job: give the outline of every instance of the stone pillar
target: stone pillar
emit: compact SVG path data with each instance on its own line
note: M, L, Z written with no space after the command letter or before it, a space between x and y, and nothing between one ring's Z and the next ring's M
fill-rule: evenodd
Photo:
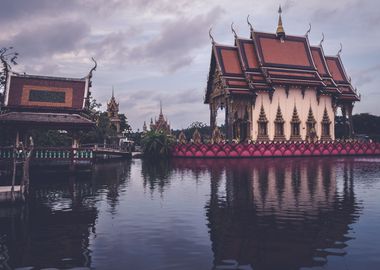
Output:
M353 123L352 116L353 104L351 103L352 104L348 104L347 103L346 108L348 119L348 137L351 138L352 138L354 134Z
M232 105L230 101L228 101L226 107L226 115L225 119L226 123L225 125L226 125L227 138L229 142L232 142L233 136L233 114Z
M18 147L20 143L20 132L17 128L16 132L15 145L15 147Z
M78 148L79 146L79 135L77 131L73 131L72 134L72 148Z
M215 107L213 103L210 103L210 122L211 132L215 129L216 125L216 112Z

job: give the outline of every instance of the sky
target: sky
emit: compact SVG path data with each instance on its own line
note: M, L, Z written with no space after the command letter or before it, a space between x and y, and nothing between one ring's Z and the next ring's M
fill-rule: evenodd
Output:
M37 75L75 77L85 77L92 67L91 56L97 60L98 67L93 77L92 96L102 104L104 109L114 87L115 95L120 105L120 112L125 113L133 130L142 129L143 122L158 116L160 99L162 101L164 114L174 129L186 128L194 121L209 122L209 106L203 103L211 55L211 43L208 35L209 27L213 27L213 35L217 43L233 45L234 39L229 26L233 21L238 36L249 37L249 28L245 20L248 14L256 31L275 32L278 18L278 5L282 5L284 31L290 35L305 35L311 22L312 27L309 39L311 44L318 44L323 32L325 36L323 46L326 55L335 55L343 43L342 60L354 86L361 94L363 100L355 105L354 113L369 113L380 115L380 92L377 88L380 84L380 1L375 0L241 0L47 0L0 0L0 47L13 46L19 54L18 63L12 70Z

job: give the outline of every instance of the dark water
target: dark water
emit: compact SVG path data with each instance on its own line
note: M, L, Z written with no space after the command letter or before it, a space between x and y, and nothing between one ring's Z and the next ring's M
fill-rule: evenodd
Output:
M138 160L96 165L91 174L67 175L61 173L49 174L34 174L32 181L31 199L26 206L13 208L0 206L0 269L31 267L26 269L54 268L99 269L314 269L380 269L380 158L348 158L332 159L315 159L206 160L176 160L152 164Z

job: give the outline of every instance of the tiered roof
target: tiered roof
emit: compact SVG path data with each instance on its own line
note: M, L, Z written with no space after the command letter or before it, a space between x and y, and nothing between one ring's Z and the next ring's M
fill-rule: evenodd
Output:
M230 93L235 94L253 94L257 91L273 91L275 85L294 85L302 87L317 87L320 93L330 94L334 95L337 99L352 101L356 101L360 100L349 80L347 76L339 54L336 56L325 56L321 44L317 46L310 46L307 35L301 36L285 35L284 29L283 31L281 17L278 22L281 23L280 31L275 34L255 31L251 26L251 35L249 39L241 38L235 34L235 42L234 46L229 46L215 43L213 39L211 62L206 94L204 103L208 103L212 89L215 73L219 70L226 90Z

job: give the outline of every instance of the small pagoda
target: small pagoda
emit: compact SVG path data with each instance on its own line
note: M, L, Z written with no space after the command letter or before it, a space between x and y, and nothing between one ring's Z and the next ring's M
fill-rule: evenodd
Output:
M171 129L167 119L165 119L165 118L162 111L162 104L160 101L160 113L158 119L155 119L155 123L151 117L150 127L150 130L155 131L162 132L166 134L171 134Z

